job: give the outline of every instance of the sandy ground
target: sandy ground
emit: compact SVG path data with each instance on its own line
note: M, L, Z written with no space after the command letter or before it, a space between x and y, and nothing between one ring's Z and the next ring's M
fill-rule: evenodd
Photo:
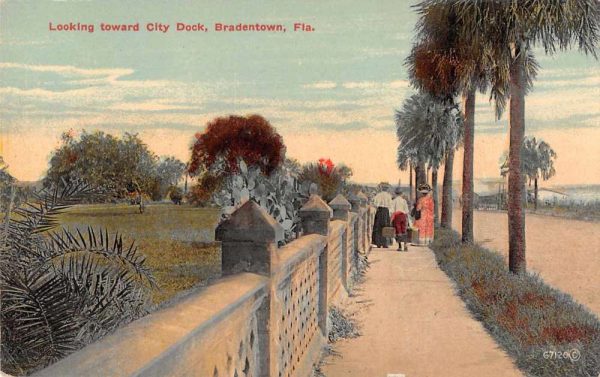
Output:
M340 355L327 357L323 372L328 377L350 376L365 377L422 377L517 376L521 375L508 357L485 331L479 322L471 318L461 299L455 295L451 281L437 266L432 252L426 248L412 247L408 253L402 253L388 249L374 249L369 256L371 267L357 297L348 310L356 312L360 322L362 337L340 341L333 347Z
M528 270L537 273L549 284L572 296L575 300L591 309L596 315L600 315L600 222L589 222L532 214L527 214L526 221L526 257ZM508 220L505 212L494 212L476 211L474 219L475 240L484 246L502 253L508 262ZM461 214L460 209L453 209L453 226L460 231L461 221Z

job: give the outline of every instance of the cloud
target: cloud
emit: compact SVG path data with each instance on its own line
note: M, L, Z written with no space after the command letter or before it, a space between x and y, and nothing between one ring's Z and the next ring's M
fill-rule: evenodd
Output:
M74 66L62 65L32 65L7 62L0 62L0 69L17 69L35 72L46 72L59 74L66 77L80 77L84 78L97 77L103 77L109 81L115 81L124 76L130 75L135 72L133 69L121 68L113 68L91 69L79 68Z
M304 88L309 89L332 89L337 87L337 83L330 81L321 81L313 83L309 84L305 84L301 86Z
M371 89L375 88L379 86L379 83L371 81L364 81L360 82L349 82L343 83L343 87L349 89Z
M174 104L167 100L150 100L152 101L134 102L126 102L114 104L109 107L110 110L133 111L131 112L140 111L149 111L153 112L158 111L178 111L182 110L191 111L198 111L198 107L189 105Z
M20 118L24 116L36 118L54 118L61 116L67 118L78 112L82 118L103 114L106 119L118 117L125 112L135 112L139 113L168 111L179 112L185 111L199 113L202 109L202 103L212 97L212 91L207 85L167 80L144 80L124 79L136 72L128 68L96 68L92 69L70 66L48 65L33 65L2 62L0 66L0 80L3 85L0 89L0 99L4 105L1 117L5 122L11 118ZM25 71L16 73L12 70Z
M355 89L374 90L397 89L407 89L409 86L409 82L405 80L396 80L389 82L364 81L356 82L349 82L343 83L343 87L347 89Z

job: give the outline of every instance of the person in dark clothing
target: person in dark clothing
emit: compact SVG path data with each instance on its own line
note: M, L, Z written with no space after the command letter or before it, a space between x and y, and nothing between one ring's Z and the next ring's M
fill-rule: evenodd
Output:
M389 227L391 223L390 218L390 209L392 205L392 198L389 192L390 188L389 184L380 184L380 191L373 199L373 205L377 208L374 220L372 236L372 244L382 248L387 248L389 243L388 238L383 236L382 232L384 227Z

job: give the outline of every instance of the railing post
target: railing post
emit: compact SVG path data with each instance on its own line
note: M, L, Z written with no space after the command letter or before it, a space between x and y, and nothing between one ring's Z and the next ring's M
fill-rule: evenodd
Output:
M267 213L262 207L250 200L234 212L229 219L223 222L216 228L215 239L221 241L222 257L222 275L228 275L244 271L252 272L270 277L278 260L277 250L279 241L283 240L283 229L280 224ZM259 376L264 377L272 376L271 354L273 349L271 329L274 321L272 308L273 300L270 293L257 312L257 319L258 335L257 344L259 348Z
M326 202L322 200L320 196L313 194L299 211L299 215L301 219L303 234L318 234L327 236L329 231L329 223L330 219L333 215L332 209L328 206Z
M348 221L348 214L351 208L351 204L342 194L338 194L334 199L329 202L329 206L333 209L333 219L339 220Z
M280 224L274 219L261 207L253 201L249 200L234 212L229 219L223 222L215 230L215 240L221 241L222 255L222 274L226 275L246 271L269 276L273 266L276 262L278 242L283 240L284 231Z
M356 194L352 194L348 197L348 201L351 205L351 211L357 213L359 213L359 210L361 206L361 200Z
M299 211L299 215L301 219L303 232L305 235L312 234L322 235L328 237L330 219L333 213L332 209L317 195L313 194L305 204ZM327 328L328 306L328 245L319 256L319 286L318 323L323 336L327 337L328 333Z
M351 205L348 201L342 194L338 194L334 199L329 202L329 206L333 209L333 219L345 221L346 225L342 234L341 247L341 270L342 283L345 289L349 290L348 277L348 258L350 251L348 250L349 224L349 213Z

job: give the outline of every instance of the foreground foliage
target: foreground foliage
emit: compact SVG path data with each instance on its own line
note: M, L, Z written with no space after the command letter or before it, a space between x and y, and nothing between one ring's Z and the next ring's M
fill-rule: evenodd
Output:
M59 230L58 215L73 204L94 195L85 185L67 185L62 189L49 189L37 194L34 201L25 203L10 212L3 227L0 255L0 286L2 306L0 312L2 370L12 374L23 374L46 366L122 325L146 313L149 289L155 286L154 278L145 264L145 257L140 254L134 244L126 245L119 234L110 235L106 230L89 227L84 231Z
M439 265L457 285L458 293L465 302L475 318L482 322L486 329L513 359L519 368L530 376L597 376L600 371L600 322L597 317L567 295L547 285L537 276L530 274L515 275L507 271L502 256L476 245L462 245L457 232L441 229L436 234L436 239L432 246Z

